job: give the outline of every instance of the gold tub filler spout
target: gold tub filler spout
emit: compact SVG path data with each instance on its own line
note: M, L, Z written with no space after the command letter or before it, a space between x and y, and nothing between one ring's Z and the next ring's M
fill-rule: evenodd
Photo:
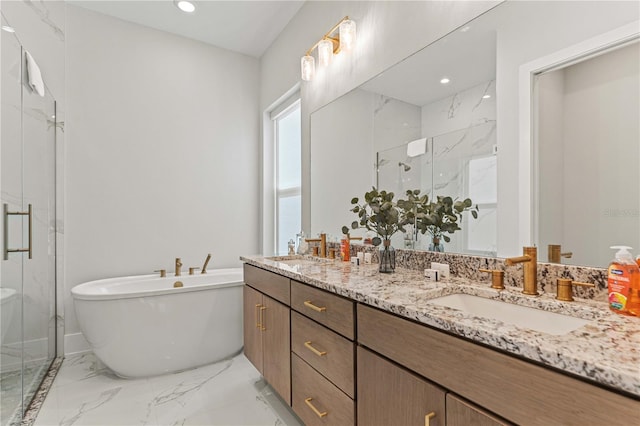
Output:
M209 253L207 256L201 271L201 274L205 274L206 272L207 266L212 257L213 256Z

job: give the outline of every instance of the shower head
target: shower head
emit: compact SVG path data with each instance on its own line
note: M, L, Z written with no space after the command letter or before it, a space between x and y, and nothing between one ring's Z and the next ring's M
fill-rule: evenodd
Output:
M407 172L410 170L411 170L411 166L403 162L399 162L398 165L400 167L404 167L404 171Z

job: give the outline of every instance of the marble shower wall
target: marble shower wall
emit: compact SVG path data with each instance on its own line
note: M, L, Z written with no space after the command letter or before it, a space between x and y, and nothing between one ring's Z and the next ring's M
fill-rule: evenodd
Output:
M35 58L41 70L43 78L48 90L56 101L56 117L55 130L56 140L55 149L56 167L55 171L56 205L56 217L43 217L34 205L34 220L44 228L48 228L47 235L50 241L55 238L57 249L55 257L51 256L52 262L56 263L57 296L57 308L58 320L51 319L49 326L58 328L57 354L62 354L64 341L63 286L64 278L63 231L64 197L63 190L64 168L63 160L64 148L65 75L66 4L62 1L2 1L0 5L0 9L8 24L13 27L21 45ZM29 118L38 119L38 108L27 111ZM29 295L31 302L38 303L36 299L39 295ZM48 289L43 289L41 296L49 298ZM34 280L43 275L38 272L33 272ZM50 117L46 116L47 123L51 121ZM4 32L0 37L7 37ZM54 182L48 177L47 182ZM6 94L3 89L3 99Z
M495 255L497 248L497 235L496 206L497 200L496 147L496 124L495 81L492 80L458 92L451 96L416 108L420 109L419 123L420 133L416 127L416 117L409 113L410 108L399 109L397 105L405 103L380 95L374 118L374 140L383 139L387 142L378 144L378 147L393 146L383 151L379 149L378 177L377 181L380 188L395 192L398 196L402 196L406 190L419 188L431 198L440 195L463 199L468 197L479 206L479 218L474 220L469 214L464 216L461 225L462 230L450 235L451 241L445 244L445 249L450 252L458 252ZM427 153L417 157L408 157L405 143L422 137L427 137ZM430 242L430 236L418 235L415 248L427 248ZM397 126L405 130L395 140L389 136L389 129L397 130ZM400 247L402 237L396 236L392 242ZM396 108L390 113L392 107Z

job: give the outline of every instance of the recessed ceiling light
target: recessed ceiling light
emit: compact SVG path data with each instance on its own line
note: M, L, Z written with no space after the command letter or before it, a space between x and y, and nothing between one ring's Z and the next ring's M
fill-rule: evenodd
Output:
M484 99L488 99L492 97L490 96L492 95L486 94L482 97Z
M15 33L15 29L12 27L3 25L1 28L3 30L10 33Z
M195 11L195 6L192 2L185 0L178 0L174 2L178 8L182 11L187 13L191 13Z
M450 79L445 77L444 79L443 77L440 81L441 84L448 84L450 81Z

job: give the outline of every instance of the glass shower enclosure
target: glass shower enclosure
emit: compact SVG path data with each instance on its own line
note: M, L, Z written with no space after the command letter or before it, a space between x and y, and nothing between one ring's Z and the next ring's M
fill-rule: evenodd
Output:
M479 208L479 216L477 220L465 215L460 225L462 230L450 235L451 241L445 244L445 249L449 252L491 256L495 256L497 244L497 201L496 124L494 120L443 134L425 138L424 151L417 154L413 153L406 144L378 152L376 162L376 183L378 188L394 192L398 198L403 198L407 190L418 189L432 199L438 196L449 196L456 199L470 198ZM431 238L413 233L413 235L394 235L393 244L397 247L420 249L426 250L431 242Z
M56 102L47 88L43 97L28 87L25 58L26 52L16 34L3 31L0 37L1 45L0 166L2 217L2 260L0 264L0 321L1 329L0 378L0 426L20 424L24 413L56 354L56 253L55 214ZM2 16L2 27L10 26Z

